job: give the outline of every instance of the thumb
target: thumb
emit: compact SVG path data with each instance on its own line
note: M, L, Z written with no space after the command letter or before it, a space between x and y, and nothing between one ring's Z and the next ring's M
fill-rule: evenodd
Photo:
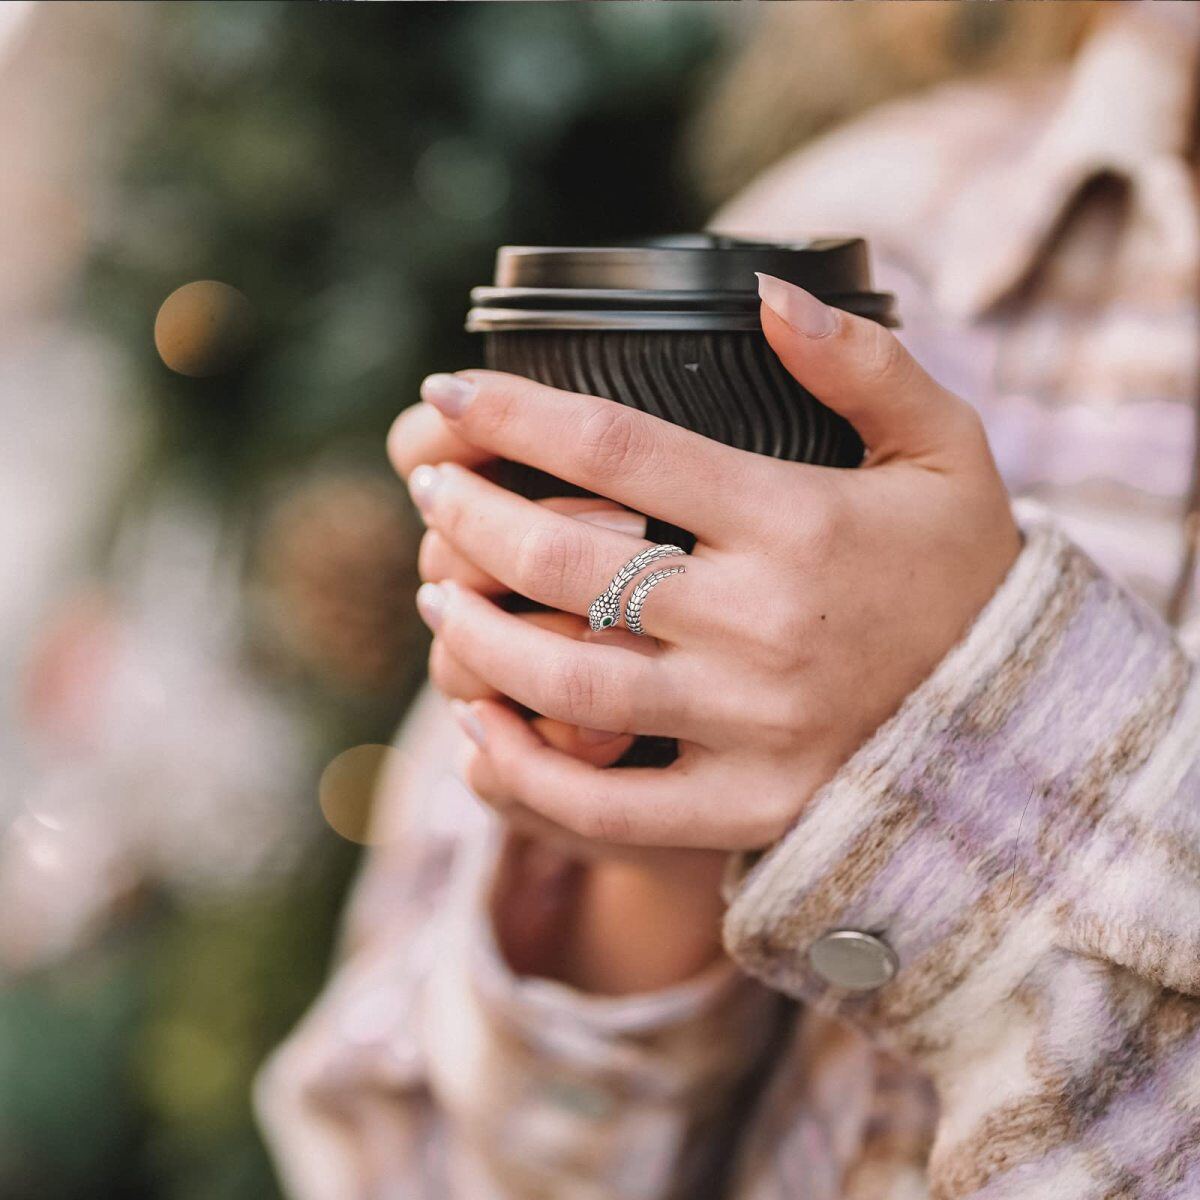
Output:
M805 290L778 278L759 273L762 330L787 371L820 401L847 419L865 441L873 464L897 458L944 461L958 456L960 450L978 445L978 421L972 407L933 381L891 332L874 322L827 305Z

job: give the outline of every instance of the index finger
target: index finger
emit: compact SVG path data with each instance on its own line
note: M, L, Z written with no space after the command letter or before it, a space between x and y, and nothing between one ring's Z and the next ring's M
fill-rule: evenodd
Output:
M747 528L747 510L774 493L773 478L783 464L764 456L738 450L651 415L610 400L563 391L512 375L474 369L453 375L432 375L422 384L422 398L444 414L451 429L472 444L533 467L689 531L708 544L729 543Z

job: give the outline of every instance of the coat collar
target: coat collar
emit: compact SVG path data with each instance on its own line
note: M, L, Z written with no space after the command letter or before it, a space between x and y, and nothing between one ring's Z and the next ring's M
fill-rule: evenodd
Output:
M1139 1L1121 5L1089 39L1072 66L1053 88L1048 113L1016 155L974 176L951 204L934 265L933 289L941 308L963 318L979 317L1027 278L1049 247L1053 233L1082 188L1100 175L1114 175L1130 183L1134 195L1159 172L1165 158L1178 166L1191 149L1200 63L1200 6Z

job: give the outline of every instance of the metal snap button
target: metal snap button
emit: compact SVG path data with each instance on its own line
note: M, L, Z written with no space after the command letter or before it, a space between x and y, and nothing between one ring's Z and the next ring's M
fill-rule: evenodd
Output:
M809 961L815 973L832 986L849 991L868 991L880 987L894 976L898 968L898 961L892 949L877 936L854 930L835 930L821 937L809 948Z

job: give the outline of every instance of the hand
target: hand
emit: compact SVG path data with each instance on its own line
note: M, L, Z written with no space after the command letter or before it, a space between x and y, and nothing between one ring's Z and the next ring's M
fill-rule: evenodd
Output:
M495 456L455 435L437 409L423 404L406 410L397 420L389 437L389 454L398 472L407 480L419 511L426 507L424 482L432 472L429 463L468 465L487 475L493 471ZM469 559L437 529L429 528L422 539L418 559L419 576L426 582L454 582L499 601L512 591ZM592 729L536 715L531 722L541 737L555 748L600 767L617 762L633 742L632 735ZM435 638L430 650L429 677L447 698L467 729L473 729L473 715L463 711L468 701L487 698L503 701L505 697L454 656L442 639ZM549 510L639 538L645 533L645 518L604 499L569 497L539 501ZM610 857L626 848L602 846L578 837L517 806L509 809L507 817L521 832L546 840L558 848L591 857ZM559 611L539 611L517 614L518 619L584 642L595 637L582 617ZM635 652L653 652L644 641L624 631L613 631L605 640L617 640Z
M692 976L720 955L721 879L725 855L706 851L614 846L579 837L516 804L505 811L515 835L506 838L491 893L495 935L511 967L519 973L555 978L592 993L625 994L652 990ZM389 438L390 457L422 506L419 465L451 462L491 473L495 456L457 437L437 410L423 403L404 411ZM423 580L452 580L498 600L509 590L465 557L433 528L422 539L418 565ZM616 762L630 746L632 736L585 729L545 717L535 717L531 725L549 745L599 767ZM502 697L448 651L441 639L435 639L430 656L430 677L461 714L468 700ZM543 501L547 509L640 538L645 533L645 518L602 499L566 498ZM571 614L547 611L523 614L518 618L573 638L590 639L586 620ZM627 633L615 634L633 650L647 651L647 644ZM475 717L465 713L468 729Z
M425 508L423 481L428 478L431 463L471 466L486 476L493 471L496 456L459 438L436 409L423 403L406 410L395 422L388 441L389 455L398 473L408 482L419 511ZM512 591L467 558L436 529L430 528L422 538L417 567L424 582L454 581L498 601ZM547 718L535 718L535 725L542 737L558 748L602 767L618 760L632 743L632 736L606 731L595 731ZM441 639L435 639L430 651L429 672L431 682L457 706L479 698L502 699L501 694L453 656ZM540 501L548 508L580 520L642 537L646 518L605 500L573 497ZM542 611L520 614L518 618L571 637L586 639L592 636L585 620L563 612Z
M809 798L897 707L964 633L1016 559L1020 539L980 423L972 408L937 385L885 329L834 309L782 281L763 279L762 328L786 368L808 389L854 424L871 450L862 469L842 472L744 453L606 400L561 392L514 377L478 371L427 379L422 397L442 413L453 435L479 450L530 464L626 506L690 529L699 539L683 573L653 591L641 618L650 638L635 648L616 639L585 642L505 612L477 589L449 581L422 586L418 606L447 654L496 692L558 721L624 734L658 734L680 739L680 758L668 768L601 769L553 748L513 711L490 698L472 701L469 725L479 745L467 773L474 790L502 811L527 810L580 837L614 843L737 849L767 846L785 833ZM422 476L426 522L460 555L505 588L581 617L619 565L647 544L643 538L591 526L514 495L462 466L446 464Z

